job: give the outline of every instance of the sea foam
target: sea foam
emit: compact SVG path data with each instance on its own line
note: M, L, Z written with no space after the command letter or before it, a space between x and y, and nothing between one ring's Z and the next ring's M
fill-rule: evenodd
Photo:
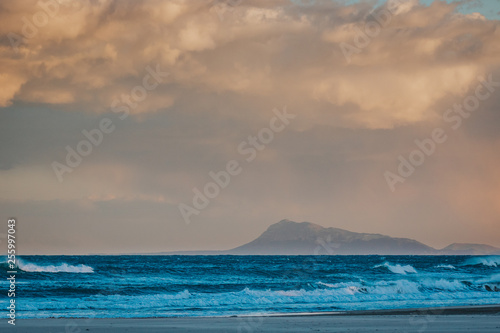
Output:
M36 272L57 273L61 272L68 273L94 273L94 269L89 266L81 264L76 266L67 264L68 263L62 263L58 265L48 265L44 266L25 262L17 258L17 265L20 270L27 272Z
M468 259L465 263L465 265L482 265L492 267L496 267L500 266L500 256L487 256L483 257L476 257Z
M392 273L405 275L408 273L417 273L416 269L410 265L405 265L403 266L399 264L392 264L388 262L386 262L383 264L375 266L375 268L381 267L385 267L391 271Z

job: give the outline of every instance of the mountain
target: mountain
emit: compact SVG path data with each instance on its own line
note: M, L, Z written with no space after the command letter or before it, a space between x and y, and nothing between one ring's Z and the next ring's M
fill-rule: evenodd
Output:
M483 255L500 254L500 249L489 245L479 244L458 243L454 243L439 251L443 254L447 254L460 255L460 254L467 255Z
M244 245L225 252L225 254L244 254L261 255L266 254L285 255L344 254L362 255L367 254L381 254L385 255L394 254L408 255L413 254L438 254L437 250L417 241L406 238L395 238L380 234L358 233L336 228L325 228L319 225L307 222L297 223L286 219L272 225L258 238Z
M500 255L500 249L489 245L456 243L450 245L442 249L438 250L412 239L404 238L395 238L380 234L358 233L336 228L325 228L319 225L307 222L298 223L288 220L283 220L272 225L256 239L248 243L230 250L222 251L185 251L154 253L149 254L156 255L334 255L338 254L345 255L367 255L371 254L390 255Z

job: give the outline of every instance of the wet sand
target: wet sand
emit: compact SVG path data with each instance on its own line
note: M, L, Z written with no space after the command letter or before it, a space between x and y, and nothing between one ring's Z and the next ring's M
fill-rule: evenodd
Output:
M426 309L391 310L324 313L314 314L291 314L254 317L196 318L188 317L176 318L113 319L16 319L16 326L9 325L4 318L0 323L0 331L5 332L55 333L106 332L114 333L123 332L179 332L186 333L209 332L346 332L454 332L472 332L476 333L491 332L500 332L500 305L492 306L458 307Z

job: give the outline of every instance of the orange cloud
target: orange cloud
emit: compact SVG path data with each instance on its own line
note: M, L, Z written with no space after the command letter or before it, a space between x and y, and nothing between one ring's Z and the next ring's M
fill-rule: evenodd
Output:
M220 15L210 4L187 1L118 2L114 1L60 1L58 6L44 10L35 0L20 3L16 2L1 3L0 19L4 22L0 31L2 37L31 35L17 42L16 48L3 44L0 61L7 70L0 77L3 89L0 95L0 105L6 106L14 101L24 101L55 104L71 104L98 112L108 110L112 100L121 94L126 94L141 81L145 67L159 65L171 74L134 113L154 112L174 105L180 93L196 95L199 91L218 93L229 92L244 96L258 96L261 101L273 104L290 96L306 105L319 101L331 104L332 112L318 114L311 109L309 123L336 121L345 126L376 128L386 128L433 119L441 99L451 95L460 95L481 75L498 66L498 22L485 20L481 15L463 15L455 12L455 5L437 2L427 8L414 0L396 4L392 17L359 53L353 54L351 63L347 63L339 47L340 43L353 44L358 32L371 20L370 7L365 4L342 6L334 2L322 2L313 7L303 6L290 2L243 2ZM347 105L353 110L339 111ZM46 14L46 22L40 18Z

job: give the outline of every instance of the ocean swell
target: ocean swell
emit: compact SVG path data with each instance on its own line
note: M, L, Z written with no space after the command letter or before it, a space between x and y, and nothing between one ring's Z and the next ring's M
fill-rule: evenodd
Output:
M17 267L21 270L25 272L33 272L56 273L94 273L94 269L89 266L81 264L76 266L65 263L63 263L56 265L48 265L44 266L31 263L25 262L17 258Z
M417 273L416 269L410 265L405 265L403 266L399 264L392 264L388 262L384 262L386 263L380 265L376 265L375 268L381 267L385 267L393 273L398 274L406 275L408 273Z
M468 259L465 263L465 265L469 265L471 266L478 265L482 265L490 267L496 267L500 266L500 256L486 256L484 257L477 257Z

